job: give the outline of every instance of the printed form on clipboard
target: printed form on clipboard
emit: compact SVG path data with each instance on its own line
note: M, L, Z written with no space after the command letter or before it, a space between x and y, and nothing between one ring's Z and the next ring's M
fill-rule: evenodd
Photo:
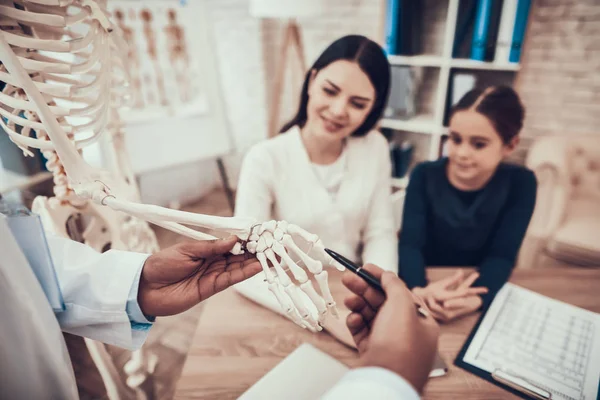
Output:
M474 333L462 352L462 360L457 359L457 364L493 382L497 382L516 390L528 397L538 399L593 400L598 398L600 375L600 315L547 297L507 282L499 292ZM469 365L481 370L476 372Z

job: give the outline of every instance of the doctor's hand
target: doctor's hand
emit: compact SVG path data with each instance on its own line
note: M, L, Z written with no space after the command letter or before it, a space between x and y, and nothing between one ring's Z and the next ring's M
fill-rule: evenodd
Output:
M145 262L141 275L138 292L138 302L143 314L150 316L162 316L178 314L188 309L213 295L262 271L262 267L256 258L251 254L233 255L229 253L237 241L237 237L233 236L226 239L186 242L174 245L150 256Z
M344 284L353 294L345 299L345 304L352 312L347 318L347 325L354 338L361 356L361 365L381 367L393 371L408 381L417 391L421 392L426 383L436 355L439 332L439 326L431 316L425 317L417 316L415 302L426 308L417 297L412 294L401 280L393 272L384 272L378 267L368 264L363 268L380 279L385 295L374 289L358 276L347 272L342 279Z

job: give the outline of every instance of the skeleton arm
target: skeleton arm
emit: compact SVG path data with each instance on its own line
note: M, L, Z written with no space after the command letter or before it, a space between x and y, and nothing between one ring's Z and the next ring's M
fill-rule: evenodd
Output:
M208 216L137 203L121 197L105 174L90 167L79 154L78 148L97 139L107 126L110 104L119 103L121 99L111 87L116 79L111 73L113 67L123 66L118 61L121 53L116 36L101 7L92 1L68 2L71 6L76 5L76 15L66 15L65 1L37 0L34 8L27 4L25 11L3 6L2 11L10 10L5 15L16 20L21 24L31 24L33 31L43 32L48 38L41 39L25 32L7 34L3 29L0 39L0 78L5 84L0 98L1 124L15 143L23 149L34 147L56 152L71 185L78 197L150 222L195 239L202 240L213 237L188 227L196 226L236 235L243 241L232 251L238 253L244 251L255 253L263 268L270 288L287 312L297 323L315 330L320 328L317 320L310 316L298 296L298 288L284 270L285 266L318 308L321 322L328 310L335 314L336 308L327 284L327 273L320 262L312 259L295 245L293 235L301 237L323 254L323 245L317 237L294 225L272 221L260 224L251 218ZM324 299L316 292L303 268L288 255L288 251L296 254L310 273L315 274ZM90 28L83 36L79 36L68 29L77 22L85 24ZM66 46L55 31L62 28L71 39ZM28 137L32 130L38 134L42 131L50 140ZM31 113L32 117L22 118L23 111Z

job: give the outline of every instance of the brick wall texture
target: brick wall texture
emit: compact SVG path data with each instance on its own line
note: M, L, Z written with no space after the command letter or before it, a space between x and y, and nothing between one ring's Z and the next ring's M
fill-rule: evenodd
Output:
M523 136L530 137L551 134L567 135L590 134L600 135L600 0L535 0L532 6L527 37L523 52L522 68L517 77L516 87L527 109L527 114Z

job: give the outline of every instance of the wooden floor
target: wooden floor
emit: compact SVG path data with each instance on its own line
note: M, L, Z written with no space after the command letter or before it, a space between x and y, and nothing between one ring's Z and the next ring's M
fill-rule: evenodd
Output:
M201 304L177 316L158 318L151 331L143 349L158 356L158 360L153 378L154 388L157 400L171 399L194 335L202 308ZM66 339L73 365L81 399L106 399L106 392L101 379L92 361L89 357L83 339L72 335L64 334ZM192 206L182 208L187 211L212 215L227 216L231 215L225 195L222 191L215 191ZM166 248L186 238L161 228L155 228L160 247ZM111 346L109 350L114 359L117 366L121 369L129 359L131 352Z

